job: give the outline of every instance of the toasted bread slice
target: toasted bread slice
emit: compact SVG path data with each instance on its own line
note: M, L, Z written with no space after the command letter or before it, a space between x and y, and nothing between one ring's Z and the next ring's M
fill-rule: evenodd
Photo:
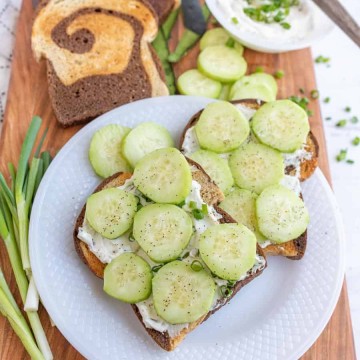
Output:
M281 255L293 260L299 260L305 255L307 240L307 230L300 237L282 244L274 244L268 245L262 249L266 255ZM300 175L299 180L304 181L310 177L318 166L319 148L318 143L314 135L310 132L307 138L307 142L304 149L311 154L311 156L302 160L300 164ZM243 100L238 100L231 102L236 105L241 105L254 110L257 110L263 103L262 101L251 99L247 99ZM187 130L195 126L202 111L198 111L190 120L184 130L180 140L180 150L182 147ZM285 170L287 175L295 175L295 169L291 167L287 167Z
M157 14L159 19L159 23L162 24L166 19L170 13L172 11L179 7L180 3L180 0L148 0L148 1L154 9Z
M168 95L164 72L161 63L151 45L158 31L158 19L153 7L146 1L137 0L130 2L126 0L43 0L38 7L32 31L32 47L37 61L44 57L47 61L47 73L50 99L56 116L61 125L65 127L87 122L103 113L123 104L148 97Z
M144 323L141 315L136 305L131 305L135 313L147 332L159 346L168 351L174 350L179 343L184 339L186 335L210 317L214 313L231 300L240 289L262 273L266 266L266 262L263 268L256 268L253 272L249 271L249 276L245 279L236 283L233 289L232 295L228 298L221 300L213 310L185 328L175 337L170 337L168 332L162 333L154 329L147 328ZM192 165L192 175L194 180L198 181L201 185L201 196L209 205L213 205L218 213L222 215L221 223L235 223L235 220L231 218L228 214L216 205L223 200L223 195L221 191L198 164L188 159L190 165ZM99 259L91 252L86 244L77 238L79 227L83 224L86 208L84 206L76 222L73 234L74 241L76 250L78 254L83 261L97 277L103 278L105 264L101 263ZM121 186L124 182L132 176L128 173L118 173L105 180L96 188L95 192L101 191L102 189ZM265 258L265 256L261 248L257 245L257 254Z

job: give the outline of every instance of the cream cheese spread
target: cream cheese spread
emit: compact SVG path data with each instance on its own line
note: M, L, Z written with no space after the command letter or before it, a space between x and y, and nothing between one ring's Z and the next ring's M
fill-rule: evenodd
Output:
M300 177L300 173L301 169L300 166L302 161L306 160L310 160L312 158L312 154L310 152L306 151L305 147L305 143L301 148L292 153L282 153L284 159L284 163L285 167L293 167L295 170L295 175L296 177Z
M314 29L315 17L312 5L309 0L299 0L299 5L289 7L289 13L282 21L290 24L290 28L286 29L276 22L272 22L268 23L255 21L245 14L244 9L251 7L255 7L260 5L271 4L271 1L267 0L217 0L217 7L229 20L235 26L243 33L248 33L268 39L273 39L285 42L289 42L303 39L309 35Z

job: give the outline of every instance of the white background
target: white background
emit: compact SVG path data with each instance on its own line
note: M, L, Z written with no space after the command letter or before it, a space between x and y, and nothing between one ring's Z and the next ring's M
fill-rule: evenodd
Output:
M313 52L314 58L319 55L331 58L330 66L323 64L315 64L318 87L320 94L323 119L331 115L332 120L328 121L324 120L328 151L334 190L343 215L347 239L347 278L350 303L357 353L360 354L360 261L359 257L360 251L360 146L356 147L351 144L351 140L356 136L360 136L360 121L357 125L349 124L343 128L336 128L335 123L341 119L349 119L353 116L360 118L360 49L345 36L337 27L328 37L313 45ZM21 0L0 0L0 120L1 118L5 99L11 59L11 47L14 37L14 26ZM340 0L356 19L360 24L360 0ZM348 149L348 157L356 162L352 165L336 162L335 157L341 149ZM327 105L321 100L329 96L332 100ZM351 106L351 113L343 111L346 106Z

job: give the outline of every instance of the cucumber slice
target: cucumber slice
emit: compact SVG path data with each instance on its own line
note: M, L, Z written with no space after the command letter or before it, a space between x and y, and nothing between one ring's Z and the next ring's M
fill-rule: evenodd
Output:
M241 78L246 73L247 67L247 63L240 53L235 49L219 45L205 48L200 54L198 58L198 67L201 72L212 79L226 83L235 81Z
M174 142L168 130L162 126L156 123L152 122L144 122L139 125L132 130L130 132L126 137L123 142L123 153L126 158L133 167L135 167L138 161L142 158L147 154L157 149L169 147L174 147Z
M256 254L256 236L246 226L239 224L221 224L209 228L201 234L199 241L199 249L201 257L212 272L222 279L237 281L249 270L254 266Z
M209 104L202 112L195 127L196 134L201 147L218 153L223 153L231 151L237 148L245 141L249 134L249 123L241 112L233 105L227 102L221 101Z
M200 150L188 156L193 160L201 165L205 171L218 186L219 186L223 193L226 193L230 190L234 183L234 180L230 169L227 160L222 158L216 153L205 150Z
M186 212L176 205L160 204L153 204L142 208L135 216L133 230L133 235L141 247L153 261L160 262L167 262L176 259L188 245L193 231L192 226L192 221L190 217Z
M133 181L138 190L155 202L161 203L178 204L185 200L191 190L192 178L190 167L185 158L176 148L165 148L156 150L142 158L137 164L134 170Z
M196 271L192 270L191 265L185 263L180 261L173 261L160 269L154 277L152 281L154 306L158 315L170 324L190 323L197 320L209 312L213 303L216 290L216 286L214 281L210 275L204 270Z
M185 72L178 78L177 84L179 92L184 95L202 96L212 98L218 98L221 91L222 87L221 83L215 80L209 78L204 75L196 69L192 69Z
M263 143L283 152L293 152L302 147L305 142L310 129L307 113L300 107L300 106L289 100L280 100L265 104L255 113L252 122L252 129L259 140Z
M145 300L150 296L152 287L152 273L151 268L148 263L139 256L133 253L123 253L106 266L104 272L104 291L109 295L124 302L133 304Z
M109 188L93 194L87 199L86 206L86 218L93 229L104 237L110 239L115 239L127 231L131 227L137 208L137 200L135 196L123 190L116 188Z
M277 243L283 243L297 238L305 232L309 223L309 215L304 203L294 192L281 185L276 185L266 188L260 195L256 201L256 213L260 231L271 241Z
M235 100L250 99L258 99L267 102L273 101L277 98L267 86L258 84L256 85L252 85L248 84L250 85L245 85L237 89L230 97L231 101Z
M265 237L259 232L258 227L256 216L256 204L257 194L251 191L243 189L236 188L229 194L225 198L220 204L219 206L223 209L235 220L240 224L244 225L250 230L254 232L258 241L264 241Z
M242 55L244 51L244 47L239 43L232 38L223 28L214 28L216 29L212 29L205 32L200 41L200 49L201 51L208 47L212 46L223 45L227 46L232 47L235 49Z
M278 184L284 176L284 162L281 153L265 145L253 143L244 145L230 155L229 163L236 185L242 188L260 193L267 187L271 185Z
M230 96L233 96L237 90L247 85L262 85L268 87L273 95L275 100L278 91L278 87L277 83L275 79L272 75L264 73L256 73L246 76L243 77L234 83L232 87L230 92Z
M230 82L229 84L223 84L220 94L218 98L225 101L229 100L229 97L231 86Z
M118 172L131 172L132 168L123 156L121 152L121 147L124 137L130 132L130 128L115 124L111 124L104 127L97 131L92 138L89 150L89 160L96 174L104 178L106 178Z

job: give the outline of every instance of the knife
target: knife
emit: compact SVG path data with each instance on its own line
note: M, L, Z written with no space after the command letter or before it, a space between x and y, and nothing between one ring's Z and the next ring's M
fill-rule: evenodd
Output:
M190 30L199 35L202 35L206 31L207 25L200 5L198 0L182 0L182 9L184 20L185 27Z

